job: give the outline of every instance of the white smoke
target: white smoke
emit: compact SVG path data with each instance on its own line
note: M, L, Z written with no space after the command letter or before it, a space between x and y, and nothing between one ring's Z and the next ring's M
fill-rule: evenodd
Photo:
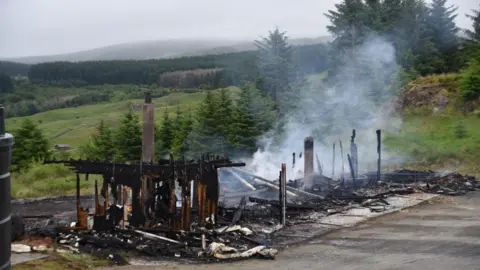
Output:
M383 134L387 132L397 132L403 121L393 115L393 106L391 101L395 94L390 87L399 69L395 59L395 50L392 45L381 38L376 37L356 48L354 62L345 54L347 65L341 68L336 85L329 87L314 85L302 90L300 94L300 107L288 117L285 127L285 136L279 145L274 143L272 134L266 134L262 140L262 150L258 150L248 162L247 168L256 174L271 179L277 179L282 162L287 164L287 179L294 179L303 177L303 159L298 157L303 150L304 138L308 136L314 136L314 150L322 165L324 175L332 177L332 157L333 153L332 144L336 142L335 174L338 176L342 169L339 140L343 142L344 170L349 173L347 155L350 151L350 138L352 129L356 129L356 139L358 150L359 171L364 171L375 168L377 157L377 139L375 130L381 129ZM393 153L387 153L383 147L382 152L382 162L386 163L393 158L399 158ZM293 171L292 153L296 153L296 165ZM317 163L315 159L315 168Z

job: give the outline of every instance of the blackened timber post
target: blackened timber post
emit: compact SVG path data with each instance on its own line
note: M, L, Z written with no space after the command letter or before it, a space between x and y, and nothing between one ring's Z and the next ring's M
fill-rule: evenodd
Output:
M353 189L356 190L356 186L355 171L353 165L352 159L350 155L351 154L347 154L350 169L352 178Z
M381 179L380 180L381 176L381 131L380 129L376 131L377 137L377 151L378 155L377 166L377 184Z
M80 193L80 177L78 173L76 175L76 200L77 216L77 220L78 224L80 224L81 218L81 213L80 215L81 210Z

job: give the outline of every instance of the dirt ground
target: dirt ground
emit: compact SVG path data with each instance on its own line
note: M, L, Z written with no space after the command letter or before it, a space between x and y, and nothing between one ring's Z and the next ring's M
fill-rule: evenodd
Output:
M164 263L154 266L126 266L109 269L133 270L152 269L204 270L229 269L336 269L390 269L408 269L463 270L480 269L480 192L473 192L465 196L457 197L442 197L432 202L393 214L384 216L353 228L341 230L308 242L308 243L281 251L275 260L248 260L229 264L183 265L168 263Z

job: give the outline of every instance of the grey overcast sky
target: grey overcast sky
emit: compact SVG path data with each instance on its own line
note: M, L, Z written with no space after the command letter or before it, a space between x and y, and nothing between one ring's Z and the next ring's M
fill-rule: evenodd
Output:
M326 35L327 20L323 14L341 0L330 1L325 0L120 0L0 0L0 56L5 57L57 54L77 51L121 43L148 40L207 38L243 40L257 38L276 26L287 31L290 37L314 37ZM461 28L471 28L471 22L465 16L471 9L479 7L479 0L449 0L450 4L459 6L457 22Z

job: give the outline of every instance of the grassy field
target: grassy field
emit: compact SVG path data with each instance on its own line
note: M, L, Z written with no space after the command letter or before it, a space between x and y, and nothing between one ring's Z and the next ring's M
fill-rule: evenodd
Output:
M77 147L86 143L95 130L96 126L102 120L112 125L117 124L123 114L128 108L128 103L133 103L136 111L140 114L141 106L143 99L134 99L130 100L120 101L115 102L81 106L72 108L59 109L36 114L31 116L10 118L6 120L6 127L8 132L11 132L18 128L24 118L28 118L37 123L47 137L50 138L52 145L59 144L68 144L73 147ZM153 100L153 102L156 106L156 119L157 123L161 122L164 111L168 109L170 114L175 114L177 109L177 103L183 111L190 109L195 110L200 104L206 92L199 92L190 94L182 93L176 93ZM232 87L228 89L234 93L238 92L238 88Z
M401 134L395 135L389 134L385 139L385 144L389 149L403 153L411 159L407 163L411 168L442 170L473 174L480 177L480 117L473 115L448 114L450 115L432 116L407 115L404 119L404 123Z

